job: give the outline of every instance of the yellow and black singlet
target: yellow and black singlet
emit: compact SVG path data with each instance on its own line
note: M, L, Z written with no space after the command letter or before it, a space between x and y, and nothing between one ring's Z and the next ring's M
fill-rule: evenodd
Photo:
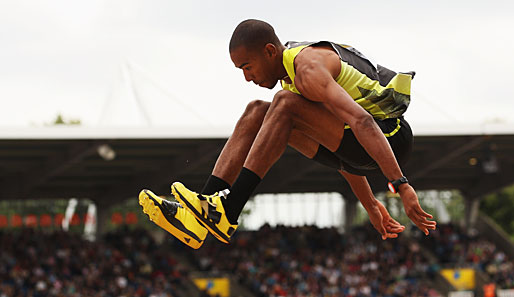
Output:
M302 49L311 46L330 45L340 57L341 63L341 70L336 79L337 83L343 87L352 98L375 118L381 120L391 118L398 118L405 112L410 102L410 91L411 81L414 76L415 72L403 73L397 73L380 65L375 65L357 50L351 46L325 41L319 42L290 42L286 43L286 49L283 53L283 64L292 83L288 84L283 80L281 81L283 89L291 91L298 94L302 94L297 89L294 83L295 76L294 59Z

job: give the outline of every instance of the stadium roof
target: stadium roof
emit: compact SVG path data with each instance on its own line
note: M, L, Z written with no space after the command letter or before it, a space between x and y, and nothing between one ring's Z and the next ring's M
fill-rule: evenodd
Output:
M179 180L194 189L199 190L210 173L217 157L231 131L230 127L146 128L96 128L63 126L59 127L19 128L0 128L0 199L79 198L89 198L106 205L124 199L136 196L142 188L149 188L160 194L169 193L169 183ZM404 171L417 189L459 189L469 198L482 196L514 182L514 125L483 125L479 127L466 126L438 127L416 127L413 154ZM271 170L257 190L257 193L339 192L346 196L351 195L349 187L336 172L309 160L289 148ZM385 190L385 179L380 176L372 176L370 181L375 191ZM109 161L109 152L110 147L115 153L115 158ZM101 157L101 149L106 159Z

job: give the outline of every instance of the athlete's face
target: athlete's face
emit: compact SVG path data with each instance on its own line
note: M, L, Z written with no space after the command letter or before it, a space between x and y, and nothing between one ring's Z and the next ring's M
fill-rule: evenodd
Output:
M262 87L272 89L278 81L275 69L276 57L277 59L276 50L270 43L264 48L260 49L248 49L243 46L238 47L230 52L231 58L236 67L242 69L246 80Z

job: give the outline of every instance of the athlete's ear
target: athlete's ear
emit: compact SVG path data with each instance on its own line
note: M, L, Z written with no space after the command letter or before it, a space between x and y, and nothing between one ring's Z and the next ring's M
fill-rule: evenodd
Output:
M267 43L265 46L265 51L268 57L270 57L270 58L276 55L277 51L277 48L271 43Z

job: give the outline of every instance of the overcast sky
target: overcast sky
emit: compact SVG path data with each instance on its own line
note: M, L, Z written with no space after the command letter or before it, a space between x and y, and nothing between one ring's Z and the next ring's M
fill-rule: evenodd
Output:
M1 109L0 126L18 126L41 125L52 121L59 112L69 119L80 119L86 126L117 125L151 126L210 125L233 125L248 102L253 99L271 100L276 90L262 89L244 80L241 70L234 68L228 53L228 41L235 26L244 19L257 18L270 22L283 42L290 40L329 40L352 45L376 62L397 71L417 71L412 88L412 100L406 116L413 125L438 123L478 125L487 122L514 123L510 116L514 110L511 88L514 83L514 5L512 1L277 1L186 1L126 0L50 1L0 0L0 87Z

